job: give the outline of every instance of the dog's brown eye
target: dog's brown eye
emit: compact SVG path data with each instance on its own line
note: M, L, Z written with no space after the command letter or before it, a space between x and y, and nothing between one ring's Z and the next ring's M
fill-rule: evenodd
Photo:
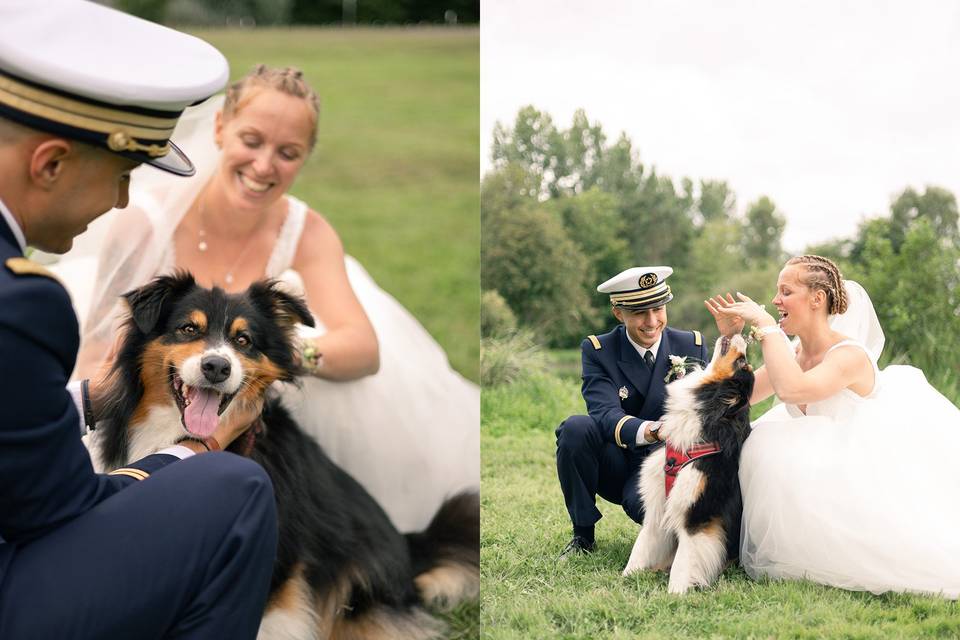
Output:
M188 323L178 328L179 332L185 335L195 335L197 332L197 327L193 324Z
M240 334L236 336L235 341L236 344L241 347L246 347L250 345L250 341L249 337L244 334Z

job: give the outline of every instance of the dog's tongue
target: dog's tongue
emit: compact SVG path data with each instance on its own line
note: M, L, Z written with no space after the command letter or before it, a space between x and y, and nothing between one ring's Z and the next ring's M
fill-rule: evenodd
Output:
M219 421L218 411L220 400L219 394L209 389L194 388L190 389L187 398L190 402L186 407L184 413L184 420L187 430L194 435L201 437L208 437L215 431Z

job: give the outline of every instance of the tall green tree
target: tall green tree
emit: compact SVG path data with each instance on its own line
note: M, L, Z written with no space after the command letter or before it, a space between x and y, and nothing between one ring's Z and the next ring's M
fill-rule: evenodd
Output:
M749 206L743 225L743 249L748 259L755 261L779 260L782 256L781 239L786 223L785 217L779 212L771 199L766 196L762 196Z
M850 267L849 276L861 282L870 294L887 339L885 350L886 356L902 356L931 373L954 366L960 357L960 244L945 242L929 219L922 217L910 224L897 251L883 224L866 226L861 262Z
M734 217L736 213L736 196L726 181L710 180L701 180L697 208L703 223L719 220L728 220Z
M625 224L616 197L597 188L593 188L585 192L571 197L554 199L549 202L550 208L557 213L569 237L587 259L589 265L586 280L588 287L587 293L593 307L605 314L608 303L607 298L589 290L590 284L594 287L622 270L630 263L628 245L624 235ZM583 327L593 330L600 330L601 327Z
M481 238L481 281L483 290L497 290L521 324L534 329L542 340L552 346L567 346L578 343L585 329L597 324L597 313L592 307L588 292L591 267L580 248L569 236L560 215L549 206L528 195L531 176L523 166L510 165L486 175L481 188L483 231Z
M888 239L894 252L899 252L909 230L916 221L924 218L943 242L960 246L960 227L958 227L958 208L955 196L948 190L934 186L928 186L922 194L911 187L906 188L891 202L890 217L869 219L861 223L856 238L849 247L849 256L854 263L862 264L864 260L865 243L867 238L882 236Z

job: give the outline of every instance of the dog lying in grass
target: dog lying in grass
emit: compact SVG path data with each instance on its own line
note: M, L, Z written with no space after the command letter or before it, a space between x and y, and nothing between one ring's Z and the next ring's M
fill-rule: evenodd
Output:
M749 412L754 376L746 357L746 341L737 334L730 340L722 338L717 341L712 360L706 369L693 372L667 386L666 412L659 433L667 445L648 456L642 467L638 488L644 503L644 521L623 574L627 576L639 571L670 568L668 592L678 594L686 593L691 587L712 585L729 559L737 558L742 508L738 471L741 448L750 431Z
M259 639L322 640L425 639L442 637L443 627L424 607L446 608L479 594L479 496L474 492L451 497L442 505L425 532L401 535L371 495L326 456L320 447L300 429L269 388L276 381L292 381L300 372L295 355L295 324L315 324L303 300L283 292L275 282L258 282L239 295L201 288L188 273L160 277L140 289L124 294L132 313L124 329L116 361L98 409L99 422L88 444L98 470L109 471L170 445L184 436L203 438L213 433L221 416L235 407L264 399L262 417L227 449L252 458L266 469L275 487L279 525L279 544L267 608L259 633Z

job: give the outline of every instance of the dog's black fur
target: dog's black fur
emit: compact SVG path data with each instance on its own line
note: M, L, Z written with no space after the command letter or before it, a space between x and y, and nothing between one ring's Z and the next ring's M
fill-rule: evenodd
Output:
M426 531L405 536L398 533L383 510L359 483L334 464L312 438L302 431L268 387L275 380L292 381L301 372L295 359L294 328L297 321L312 326L314 321L303 301L282 291L273 281L254 283L246 292L234 295L198 287L189 273L159 278L140 289L124 294L132 311L106 391L99 401L98 440L102 465L112 469L127 462L131 452L131 433L151 426L145 418L152 406L175 405L174 379L187 358L215 345L229 344L245 374L241 388L230 397L230 404L266 398L262 414L263 431L256 439L250 457L266 468L275 488L279 522L279 549L271 584L271 596L260 638L287 631L281 625L268 630L271 611L288 606L292 599L280 597L285 590L307 588L317 606L318 638L428 638L437 636L441 627L420 608L426 604L449 606L463 598L475 596L479 586L479 501L477 493L460 494L443 504ZM224 327L222 334L216 331L184 333L199 311L209 327ZM235 336L226 335L238 317L244 320L249 345L239 344ZM166 443L187 432L177 423ZM243 450L242 436L228 450ZM286 611L307 620L310 612Z

